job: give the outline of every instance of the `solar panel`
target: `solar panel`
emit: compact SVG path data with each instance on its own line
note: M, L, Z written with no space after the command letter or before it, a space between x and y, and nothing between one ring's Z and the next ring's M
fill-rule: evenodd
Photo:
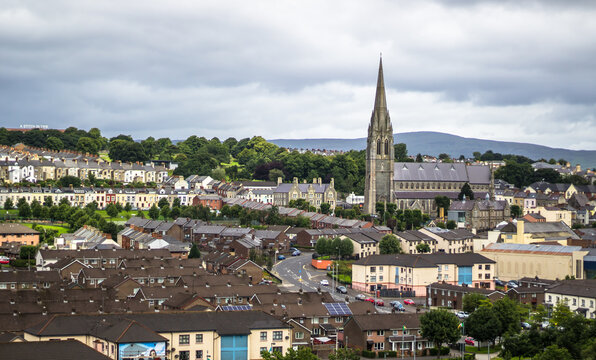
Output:
M329 314L333 316L337 316L352 315L352 313L350 309L347 304L342 302L343 303L324 303L324 305L329 313Z
M222 306L221 309L224 311L245 311L250 310L252 309L250 305L230 305L226 306Z

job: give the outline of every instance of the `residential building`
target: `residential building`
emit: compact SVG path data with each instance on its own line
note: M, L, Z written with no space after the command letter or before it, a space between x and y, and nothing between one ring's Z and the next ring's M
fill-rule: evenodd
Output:
M506 294L500 291L474 287L449 284L445 282L435 282L427 286L427 302L428 306L462 310L463 306L463 296L474 293L483 295L492 302L500 299L504 297Z
M0 243L7 242L17 242L23 245L37 246L39 243L39 232L28 227L17 223L0 223Z
M314 179L312 184L302 183L298 183L298 178L294 178L292 183L283 183L278 185L275 189L273 195L273 204L277 206L288 206L290 201L295 200L304 199L309 205L319 209L322 203L328 203L331 209L335 208L337 201L337 193L334 187L334 179L332 178L329 184L323 184L320 178Z
M596 279L585 280L565 280L557 282L545 289L545 305L552 309L557 303L562 303L568 306L570 310L582 315L589 319L596 319Z
M575 240L580 240L579 236L566 224L562 221L558 222L527 222L521 219L517 219L517 221L509 223L500 229L500 240L505 243L522 244L527 244L545 242L558 242L562 245L566 244L568 239Z
M452 220L456 222L458 228L475 229L478 231L493 229L497 224L510 218L510 207L508 201L490 200L482 199L484 200L472 200L452 201L448 211L448 220Z
M437 252L442 252L448 254L459 254L473 251L473 239L475 234L465 229L456 229L450 230L437 227L426 227L419 230L419 232L435 240L436 241L435 250Z
M373 292L380 289L392 289L411 292L418 296L426 296L427 285L438 281L445 281L446 283L460 285L465 284L475 287L494 289L495 261L479 254L471 253L455 254L435 253L433 254L400 254L368 256L353 263L352 268L352 287L360 291Z

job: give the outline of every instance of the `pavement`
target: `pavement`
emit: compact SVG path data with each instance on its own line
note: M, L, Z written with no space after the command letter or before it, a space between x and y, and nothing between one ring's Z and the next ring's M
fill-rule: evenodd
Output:
M315 269L311 264L312 258L312 252L304 252L299 256L289 256L284 260L277 260L272 269L274 274L282 279L281 288L291 292L297 291L301 288L305 291L317 291L318 287L323 292L329 292L336 301L345 301L347 296L349 302L359 301L354 297L359 294L364 294L367 298L373 295L356 291L347 286L348 293L344 295L334 290L338 284L333 279L327 276L327 271ZM377 306L377 311L383 313L391 313L391 308L388 303L393 300L404 300L402 299L384 297L383 299L385 306ZM406 312L415 312L417 307L413 305L404 305ZM418 304L424 304L424 298L414 298L413 300ZM324 279L328 280L330 286L321 286L320 282Z

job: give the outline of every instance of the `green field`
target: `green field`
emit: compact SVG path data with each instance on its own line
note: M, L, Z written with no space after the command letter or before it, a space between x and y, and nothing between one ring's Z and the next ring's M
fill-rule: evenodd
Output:
M58 235L62 235L61 234L70 232L70 227L66 226L55 225L51 225L41 224L37 223L38 226L48 230L56 230L58 233ZM22 225L32 228L34 223L22 223Z

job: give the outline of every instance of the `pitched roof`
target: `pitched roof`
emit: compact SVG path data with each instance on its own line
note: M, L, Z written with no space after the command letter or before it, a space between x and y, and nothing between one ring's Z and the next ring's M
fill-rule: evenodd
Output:
M410 267L420 268L427 267L435 267L439 264L454 264L458 266L472 266L481 263L495 263L494 261L476 253L451 254L441 253L435 253L431 254L401 254L379 255L373 255L357 260L353 265L363 265L367 266L374 265L390 265Z
M39 358L48 359L75 360L83 359L90 360L109 360L111 358L76 340L66 340L62 341L45 341L0 343L0 354L2 354L2 359L7 360L26 360Z
M355 321L358 326L362 331L375 330L383 330L400 329L405 325L407 329L415 329L420 328L420 314L410 313L390 313L386 314L376 314L354 315L351 320Z

